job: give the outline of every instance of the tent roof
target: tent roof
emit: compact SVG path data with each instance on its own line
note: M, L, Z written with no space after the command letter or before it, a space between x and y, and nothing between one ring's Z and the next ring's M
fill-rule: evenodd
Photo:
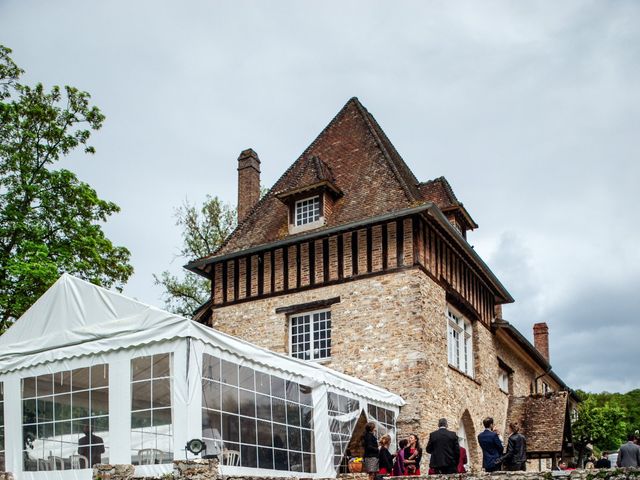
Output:
M94 285L64 273L44 295L0 337L0 375L23 368L70 358L135 347L152 343L182 338L194 338L265 366L311 379L375 401L401 406L405 403L401 397L376 386L330 369L319 364L296 359L261 348L188 319L159 309L122 295Z

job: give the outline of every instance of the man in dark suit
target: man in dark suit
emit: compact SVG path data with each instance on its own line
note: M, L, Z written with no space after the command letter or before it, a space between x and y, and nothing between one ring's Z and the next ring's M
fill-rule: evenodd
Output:
M448 424L446 419L443 418L438 421L438 429L430 434L426 450L431 455L430 462L430 466L437 474L453 474L457 473L457 466L459 461L460 449L457 434L446 429Z
M601 458L597 460L595 464L595 468L598 469L606 469L611 468L611 462L608 458L607 452L605 451L603 452L602 453Z
M617 460L617 466L627 468L631 467L636 468L640 466L640 446L635 443L635 435L632 434L628 436L628 442L622 445L619 450Z
M500 470L500 465L498 462L503 453L503 445L498 434L494 429L494 423L493 418L488 417L483 420L483 424L486 429L478 435L478 440L483 452L483 467L486 472L494 472Z

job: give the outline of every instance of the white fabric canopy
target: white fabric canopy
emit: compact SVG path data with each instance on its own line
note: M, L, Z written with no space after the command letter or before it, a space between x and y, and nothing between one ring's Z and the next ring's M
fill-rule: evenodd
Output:
M183 317L156 308L84 281L64 273L57 282L18 320L0 338L0 376L24 368L61 360L130 348L180 338L193 338L266 366L291 374L303 376L325 385L335 387L361 397L399 407L405 404L401 397L381 388L325 367L319 364L300 360L266 350Z
M343 412L341 405L329 407L327 398L335 393L356 402L358 408L383 427L404 403L402 398L381 388L312 362L307 362L269 351L180 316L172 314L65 274L18 320L0 338L0 382L4 390L5 450L7 464L21 479L34 480L57 478L61 480L88 480L91 475L90 469L55 471L22 471L24 458L40 462L52 455L44 440L54 440L62 445L57 453L68 460L79 445L74 436L67 439L68 429L61 436L46 430L55 421L68 422L70 417L25 421L23 399L35 403L34 397L24 396L24 379L55 373L76 371L97 365L108 371L108 431L100 432L108 447L108 461L127 464L143 446L133 434L131 404L132 392L132 359L170 353L173 361L171 390L172 446L165 450L174 459L185 455L183 444L191 438L204 436L203 411L210 408L202 403L204 354L238 365L277 377L311 387L313 411L313 430L315 450L303 452L315 454L316 472L303 475L320 477L335 476L335 461L339 461L350 436L340 416ZM274 470L236 466L231 473L241 475L274 475ZM167 473L171 465L138 465L136 474ZM32 429L39 426L31 447L23 449L24 425ZM67 405L63 391L51 397L37 397L45 402L59 401ZM334 438L336 425L340 428L340 439ZM377 418L375 412L383 412L385 419ZM45 425L44 435L40 435L40 424ZM350 420L348 430L354 428Z

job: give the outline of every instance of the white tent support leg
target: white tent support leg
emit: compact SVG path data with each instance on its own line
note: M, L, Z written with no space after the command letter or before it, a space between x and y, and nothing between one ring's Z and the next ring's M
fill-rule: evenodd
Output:
M110 464L123 463L131 463L131 381L131 361L129 352L118 352L115 357L109 360L109 431L110 435L109 454L109 460Z
M4 415L5 427L5 454L6 470L15 474L22 471L22 457L21 448L13 448L14 444L22 446L22 421L21 414L22 410L21 399L21 379L16 375L12 375L3 379L5 417Z
M191 369L195 367L191 363L191 359L187 359L188 352L187 343L191 341L188 337L185 341L179 342L172 346L173 355L172 410L172 417L174 437L173 438L173 449L174 459L184 459L184 447L188 439L189 429L188 423L189 417L189 407L187 385L189 373L187 369Z
M333 478L337 475L333 465L333 446L329 426L327 413L328 409L327 393L328 391L326 385L319 385L313 389L312 398L314 409L314 428L316 455L316 476L323 478Z
M201 411L202 406L201 385L201 364L203 344L189 337L184 341L179 343L174 352L174 366L175 370L174 383L174 459L185 459L185 446L188 441L202 436ZM196 457L188 452L190 458Z

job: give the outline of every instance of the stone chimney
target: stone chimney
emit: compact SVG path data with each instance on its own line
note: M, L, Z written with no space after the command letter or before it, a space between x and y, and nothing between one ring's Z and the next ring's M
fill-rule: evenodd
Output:
M534 338L534 343L535 347L544 358L549 362L549 340L548 327L546 323L543 322L534 324L533 328Z
M251 149L246 149L239 154L238 161L238 201L237 205L238 223L242 222L258 201L260 197L260 161L256 152Z

